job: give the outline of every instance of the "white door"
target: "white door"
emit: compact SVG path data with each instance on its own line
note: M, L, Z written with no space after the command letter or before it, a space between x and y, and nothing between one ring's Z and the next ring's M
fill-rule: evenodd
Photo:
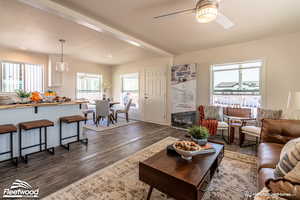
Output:
M166 102L166 86L167 82L166 75L166 69L146 69L145 71L144 98L144 120L149 122L160 123L167 123L166 114L167 107Z

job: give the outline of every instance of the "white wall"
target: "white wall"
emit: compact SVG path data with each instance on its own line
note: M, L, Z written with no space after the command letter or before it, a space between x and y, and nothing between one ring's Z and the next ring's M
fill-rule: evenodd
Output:
M63 72L62 83L63 83L61 87L55 89L59 92L59 93L65 96L70 97L73 99L77 98L76 97L76 73L79 72L89 73L96 74L101 74L104 82L111 84L111 76L112 78L111 70L111 66L100 65L100 64L84 61L68 57L65 57L64 60L68 63L69 67L69 71L67 72ZM52 70L54 68L55 70L56 61L58 61L60 57L54 56L56 55L51 55L50 57L54 66L52 66ZM107 93L108 96L111 96L111 88Z
M265 61L263 83L264 84L263 107L274 108L286 108L288 92L292 90L300 91L300 33L294 33L281 36L237 44L193 52L175 56L174 63L177 64L198 63L198 76L197 89L198 105L203 104L209 104L210 84L210 66L214 64L229 63L251 60L262 59Z
M81 60L68 57L65 58L66 62L68 62L70 70L69 72L63 74L63 86L59 88L55 88L60 96L65 96L70 97L73 99L75 98L76 84L76 73L79 72L102 74L103 78L103 81L108 82L110 85L112 76L111 71L111 66L107 66ZM32 52L13 49L4 47L0 47L0 60L13 61L29 63L38 64L43 64L45 68L45 75L44 84L46 90L48 87L48 55L44 54L36 53L32 53ZM108 91L108 95L111 96L111 91Z
M143 117L144 111L143 113L144 93L144 70L148 68L165 68L167 72L170 72L170 67L172 62L172 58L170 57L158 57L156 58L152 58L140 61L130 63L113 67L112 70L113 95L114 100L120 100L121 90L122 90L121 75L131 73L139 73L139 91L140 95L139 102L140 108L138 112L132 113L131 118L132 116L137 119L143 120L144 115ZM166 123L169 123L170 119L169 120L169 116ZM167 96L167 103L169 100L169 96ZM167 108L167 113L169 112L169 108ZM169 73L168 75L168 79L170 77ZM168 90L166 94L169 94ZM166 89L169 90L169 88Z

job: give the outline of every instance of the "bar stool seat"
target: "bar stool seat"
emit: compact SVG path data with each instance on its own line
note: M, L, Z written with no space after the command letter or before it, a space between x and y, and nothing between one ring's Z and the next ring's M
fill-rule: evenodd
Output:
M24 122L19 124L21 129L28 130L39 128L54 126L54 123L52 121L46 120L35 120L37 121Z
M70 151L70 144L77 142L80 142L86 145L88 144L88 138L80 139L80 122L82 121L86 121L87 119L88 118L78 115L74 115L70 116L65 116L60 118L60 144L61 146L69 151ZM63 137L62 128L62 123L70 124L73 123L77 123L77 134L75 135L70 136L66 137ZM75 138L76 136L77 140L72 142L66 143L68 144L63 144L63 141L68 139Z
M19 143L20 141L19 150L20 157L26 164L28 161L28 155L34 154L40 152L45 151L51 154L52 155L54 155L55 152L54 147L48 148L47 139L47 128L51 126L54 126L54 122L53 122L49 120L37 120L33 121L23 122L19 124ZM39 129L39 144L35 144L27 147L23 147L22 144L22 130L31 130L34 129ZM28 149L31 148L36 147L39 146L39 151L27 154L24 157L22 154L22 150ZM44 142L42 142L42 128L44 128ZM42 147L44 144L44 150Z
M6 134L10 134L10 150L5 152L1 152L0 155L10 154L10 159L4 160L0 162L3 162L11 160L17 167L18 163L18 159L13 157L13 133L16 132L17 132L17 127L12 124L7 124L3 125L0 125L0 134L2 135Z
M86 117L85 117L78 115L72 115L74 116L69 116L61 117L60 119L62 122L70 124L71 123L79 122L87 120Z
M7 124L5 125L0 125L0 134L6 134L12 132L16 132L17 131L17 127L12 124Z

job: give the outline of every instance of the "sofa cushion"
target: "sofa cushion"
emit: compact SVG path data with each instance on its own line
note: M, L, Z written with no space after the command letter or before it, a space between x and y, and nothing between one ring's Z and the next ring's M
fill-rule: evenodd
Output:
M258 170L260 170L262 168L276 168L276 166L280 159L280 154L282 149L284 145L283 144L271 143L261 143L258 148Z
M263 189L265 186L265 182L270 179L274 179L274 169L270 168L261 168L258 174L258 189L259 191Z

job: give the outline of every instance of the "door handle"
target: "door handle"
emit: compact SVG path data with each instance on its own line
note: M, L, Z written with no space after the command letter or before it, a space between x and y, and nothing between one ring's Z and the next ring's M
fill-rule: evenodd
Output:
M146 97L143 98L148 99L149 97L144 96Z

